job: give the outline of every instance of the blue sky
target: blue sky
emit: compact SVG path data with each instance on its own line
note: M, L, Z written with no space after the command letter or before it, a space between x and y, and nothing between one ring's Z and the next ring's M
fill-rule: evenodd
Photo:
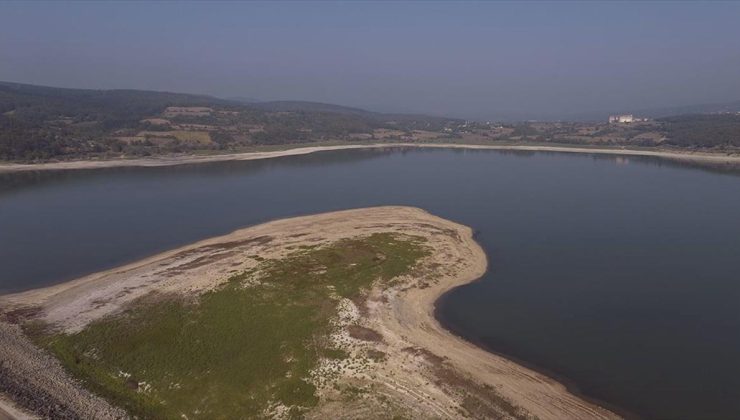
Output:
M386 111L421 112L477 118L535 118L575 114L596 110L628 111L632 109L740 100L740 3L734 2L360 2L181 3L1 2L0 7L0 80L71 87L153 89L266 99L298 99L337 103Z

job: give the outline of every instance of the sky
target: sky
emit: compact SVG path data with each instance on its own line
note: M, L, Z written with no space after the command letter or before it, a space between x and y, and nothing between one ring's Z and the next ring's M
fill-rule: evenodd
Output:
M305 100L340 104L387 112L411 112L489 120L565 118L599 110L619 112L660 107L734 101L740 100L740 2L315 2L34 2L0 2L0 80L65 87L105 89L128 88L195 93L266 100Z

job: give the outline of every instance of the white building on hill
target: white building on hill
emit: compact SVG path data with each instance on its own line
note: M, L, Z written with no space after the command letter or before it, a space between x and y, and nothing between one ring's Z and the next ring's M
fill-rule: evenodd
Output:
M635 121L635 120L632 114L626 114L622 115L613 115L609 117L609 123L631 123Z

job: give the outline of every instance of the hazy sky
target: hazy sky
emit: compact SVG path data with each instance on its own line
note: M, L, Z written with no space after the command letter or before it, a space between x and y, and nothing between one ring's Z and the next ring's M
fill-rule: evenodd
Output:
M601 110L625 111L654 107L740 100L740 3L730 2L500 3L437 2L201 3L84 3L0 2L0 80L70 87L152 89L265 99L299 99L343 104L385 111L422 112L476 118L533 118Z

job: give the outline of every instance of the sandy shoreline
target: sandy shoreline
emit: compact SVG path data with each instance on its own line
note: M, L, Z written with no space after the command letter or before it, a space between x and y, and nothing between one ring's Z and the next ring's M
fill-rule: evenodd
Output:
M562 146L518 145L494 145L414 143L379 143L377 144L351 144L343 145L302 147L277 151L261 152L251 152L201 156L196 155L129 159L68 161L33 164L0 163L0 173L22 172L26 171L91 169L121 167L155 167L214 162L255 160L309 154L323 151L399 147L472 149L479 150L497 150L594 154L630 156L646 156L663 158L677 161L725 165L740 165L740 155L736 154L730 155L714 153L624 149L610 148L593 148Z
M232 274L254 267L255 262L243 256L255 253L265 258L278 258L303 245L328 244L342 239L380 232L390 232L424 236L433 252L418 274L407 279L402 285L384 289L374 288L368 297L366 315L354 315L353 321L379 332L384 338L376 344L342 338L354 353L381 349L388 359L366 371L342 369L341 380L374 385L386 397L408 408L414 418L456 418L469 411L462 396L456 393L461 387L485 401L499 399L515 406L522 417L533 416L542 419L582 419L619 418L616 414L574 395L563 385L544 375L480 348L443 328L434 315L436 301L448 290L479 279L487 269L486 254L474 239L470 228L432 215L420 209L407 207L373 207L278 220L247 228L153 256L137 262L54 286L0 297L0 308L5 312L20 308L36 307L42 309L34 316L69 332L78 331L93 320L115 313L131 301L152 291L199 293L216 287ZM321 418L349 409L359 413L374 407L367 401L365 407L321 405L309 417ZM480 415L488 417L498 414L503 418L517 418L492 406ZM328 388L320 391L329 397L332 391ZM356 307L349 312L359 313Z

